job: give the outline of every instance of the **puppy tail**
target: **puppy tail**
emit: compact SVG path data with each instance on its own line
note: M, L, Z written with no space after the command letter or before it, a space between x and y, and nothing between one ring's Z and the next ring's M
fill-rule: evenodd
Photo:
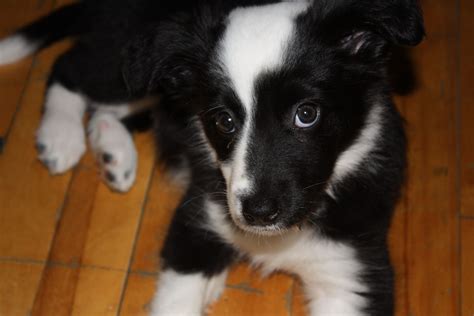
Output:
M39 19L30 24L23 27L4 39L0 39L0 65L12 63L17 61L63 38L81 33L79 20L81 19L83 8L82 3L77 3L66 6L59 9L46 16Z

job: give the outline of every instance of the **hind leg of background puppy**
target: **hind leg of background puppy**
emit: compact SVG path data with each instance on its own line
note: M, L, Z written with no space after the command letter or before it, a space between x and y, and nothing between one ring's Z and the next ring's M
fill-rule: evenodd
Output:
M48 168L52 174L62 173L76 165L86 150L85 133L83 125L83 116L87 107L85 97L66 88L61 84L55 81L48 89L46 96L45 109L37 134L37 147L40 159ZM137 155L132 136L120 120L142 109L142 106L124 105L117 105L97 106L93 104L96 109L89 122L88 133L91 146L98 160L104 180L112 189L122 192L128 191L134 182L137 165Z
M206 229L206 216L203 208L205 204L202 193L191 189L183 200L181 206L177 209L162 252L162 270L159 277L157 291L153 299L151 316L199 316L205 313L206 307L220 296L224 288L227 275L227 269L234 260L236 254L233 248L226 244L213 232Z
M91 118L89 126L89 140L96 155L99 159L99 163L106 182L112 189L123 192L128 190L134 182L137 158L135 147L131 136L120 120L145 110L157 101L152 98L144 99L138 102L118 103L112 100L127 100L126 91L116 79L96 75L93 65L100 64L104 57L94 55L96 50L82 47L73 48L64 54L56 61L49 80L49 86L47 91L43 117L37 133L37 146L40 160L46 165L52 174L58 174L66 171L78 163L86 148L85 133L82 120L87 107L95 111ZM118 66L113 64L106 67L105 72L114 73ZM102 102L95 102L98 98Z
M125 192L129 190L135 181L137 165L137 153L133 139L130 132L121 120L138 113L142 113L148 109L155 100L151 99L135 103L119 105L107 105L93 104L92 107L96 109L89 122L88 129L89 142L98 162L104 181L113 189L120 192Z
M53 80L47 90L45 100L44 111L39 128L36 135L36 141L39 158L46 166L52 174L59 174L64 172L76 165L86 150L85 139L85 132L83 126L82 119L87 107L85 98L79 94L73 91L68 89L58 81Z
M59 174L65 172L77 164L84 153L86 149L85 134L85 130L83 126L83 116L87 108L87 98L80 91L75 79L81 75L69 70L69 65L75 60L71 57L76 49L74 47L56 60L49 78L47 90L45 95L44 112L36 136L36 141L39 159L44 163L49 170L51 174Z

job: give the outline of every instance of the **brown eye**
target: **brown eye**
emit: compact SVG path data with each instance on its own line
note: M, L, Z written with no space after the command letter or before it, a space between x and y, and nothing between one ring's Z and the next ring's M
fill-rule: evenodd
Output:
M294 123L297 127L302 128L308 128L313 126L319 121L320 115L320 111L321 113L320 107L315 104L303 104L297 108L295 116Z
M216 127L220 133L225 134L230 134L235 132L235 126L234 121L232 117L228 112L224 111L217 113L215 117L215 121Z

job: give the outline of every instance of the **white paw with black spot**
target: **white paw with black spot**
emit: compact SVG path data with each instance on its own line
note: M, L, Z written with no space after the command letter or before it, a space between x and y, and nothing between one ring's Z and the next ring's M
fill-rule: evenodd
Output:
M84 128L81 120L61 113L55 113L53 114L47 114L43 116L42 121L36 135L36 145L39 159L44 163L49 170L51 174L61 174L77 164L84 153L86 149Z
M97 158L101 170L101 174L105 182L113 189L120 192L125 192L129 190L135 181L137 164L137 155L134 143L131 135L125 127L114 115L106 113L96 113L90 121L88 131L90 144Z

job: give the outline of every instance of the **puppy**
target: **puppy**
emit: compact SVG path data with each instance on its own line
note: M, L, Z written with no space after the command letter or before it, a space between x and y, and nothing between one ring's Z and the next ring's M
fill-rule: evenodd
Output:
M91 134L99 139L128 140L115 152L92 136L93 149L100 153L131 153L133 144L114 111L102 112L105 105L127 103L160 93L162 101L155 108L156 136L162 158L172 167L186 168L190 179L185 196L177 209L162 251L162 269L152 307L152 315L201 315L223 290L228 269L238 259L244 257L267 274L281 269L302 279L310 315L390 315L394 313L393 276L386 239L392 213L403 179L405 164L405 138L402 121L391 100L386 64L392 45L417 45L425 35L421 12L416 0L217 1L119 1L107 6L78 4L60 11L0 43L0 60L8 60L11 55L21 56L67 34L81 34L75 47L58 60L51 75L42 124L38 133L40 157L53 173L63 171L75 164L84 150L84 134L80 121L88 102L97 110L91 120ZM64 19L74 24L78 21L93 21L86 29L64 28L53 36L40 38L32 29L46 29ZM127 163L109 183L126 183L124 173L134 167ZM109 159L102 155L106 170Z

